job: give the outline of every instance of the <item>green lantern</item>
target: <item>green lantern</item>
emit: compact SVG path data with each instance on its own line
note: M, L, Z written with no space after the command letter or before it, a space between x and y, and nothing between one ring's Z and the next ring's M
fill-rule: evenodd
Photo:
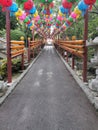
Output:
M29 20L29 19L27 16L26 19L24 21L26 24Z
M54 0L48 0L49 4L50 3Z
M71 17L70 17L67 19L71 22L73 22L73 18Z
M41 3L50 3L54 0L41 0Z
M58 20L55 21L59 24L62 23Z
M46 1L45 0L41 0L41 3L45 3Z
M38 20L38 24L41 24L41 20Z
M27 2L27 0L23 0L19 1L21 0L16 0L17 3L22 3Z

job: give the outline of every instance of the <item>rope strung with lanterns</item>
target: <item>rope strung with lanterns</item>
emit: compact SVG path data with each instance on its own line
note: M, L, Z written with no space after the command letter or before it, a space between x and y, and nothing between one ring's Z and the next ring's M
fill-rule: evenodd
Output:
M52 36L56 34L57 34L58 31L65 22L66 20L67 22L67 19L71 12L71 9L73 5L74 4L79 0L62 0L62 4L59 8L58 14L56 20L54 31L51 36Z
M77 0L72 1L74 0L62 0L62 4L59 8L59 10L56 22L56 28L60 28L60 27L64 22L65 20L66 22L66 19L70 13L70 9L72 8L73 3L77 2Z
M16 2L13 2L13 0L0 0L0 5L2 6L2 10L5 11L6 11L7 8L10 12L10 16L16 16L17 20L18 20L22 23L25 23L29 29L30 28L31 30L35 30L34 29L39 32L44 36L46 35L44 31L43 32L45 25L47 29L49 32L53 23L52 22L53 20L52 11L53 13L52 9L54 6L53 0L41 0L41 2L42 12L43 19L39 16L38 12L35 6L33 1L31 0L16 0ZM84 16L87 10L90 9L91 9L92 5L97 1L95 0L81 0L78 4L74 9L71 13L71 11L72 5L76 2L78 2L78 0L62 0L62 4L59 8L59 10L55 25L54 32L55 32L53 36L51 33L52 37L61 31L63 31L65 30L72 25L72 23L78 19L81 15ZM42 20L44 19L45 24L43 24ZM18 2L20 6L20 9L17 4ZM55 31L56 30L58 31Z
M20 21L20 23L24 23L28 26L27 27L31 29L31 30L36 29L37 32L37 29L39 33L41 31L38 29L39 25L40 15L39 17L38 12L35 6L33 1L31 0L21 0L21 2L19 0L15 0L17 1L15 2L11 1L13 0L0 0L0 4L2 7L2 11L4 11L9 10L10 12L10 16L16 16L16 19ZM21 8L18 8L18 4L16 3L17 2L20 2L20 4ZM32 17L30 15L31 13ZM36 26L35 24L36 22ZM25 10L22 10L23 9ZM42 32L41 33L42 35Z
M70 14L69 16L66 20L64 24L55 32L55 28L54 30L55 34L54 32L51 36L53 39L54 35L56 35L60 32L65 30L72 25L72 23L76 21L80 16L84 16L87 10L90 9L91 9L92 5L97 1L95 0L81 0L78 4ZM66 1L68 1L72 2L72 0L62 0L62 6L60 11L62 11L59 13L63 14L64 10L66 10L66 8L63 8L66 6L67 8Z

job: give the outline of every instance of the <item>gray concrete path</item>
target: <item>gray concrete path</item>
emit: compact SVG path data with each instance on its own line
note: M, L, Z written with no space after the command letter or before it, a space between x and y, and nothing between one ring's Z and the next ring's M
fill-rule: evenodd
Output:
M94 109L89 102L85 95L79 87L71 75L67 70L62 62L56 53L52 46L48 47L45 47L42 54L32 67L27 74L23 79L17 86L10 96L9 96L5 102L0 108L0 130L98 130L98 118Z

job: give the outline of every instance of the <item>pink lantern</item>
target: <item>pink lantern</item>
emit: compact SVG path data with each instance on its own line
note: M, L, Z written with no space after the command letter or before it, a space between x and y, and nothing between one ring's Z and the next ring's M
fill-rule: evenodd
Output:
M60 22L61 21L63 20L63 17L58 15L57 18Z
M77 18L77 14L74 12L72 12L71 15L72 18L75 19Z
M49 20L52 21L52 17L50 17Z
M26 13L23 13L21 17L20 15L19 18L20 20L24 20L26 17Z

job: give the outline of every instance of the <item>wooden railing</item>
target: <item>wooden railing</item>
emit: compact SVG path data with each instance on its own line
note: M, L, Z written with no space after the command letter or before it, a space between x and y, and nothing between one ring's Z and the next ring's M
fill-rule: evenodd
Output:
M11 59L15 58L16 57L21 56L21 59L22 69L24 69L24 50L25 52L24 47L24 41L13 41L15 40L11 41Z
M85 41L81 40L68 41L60 40L55 40L54 43L55 47L59 50L60 47L62 50L62 51L66 51L66 60L68 63L68 53L72 54L72 66L71 64L73 70L75 65L75 64L74 60L75 56L81 58L83 61L83 81L85 82L87 77L86 76L86 75L87 71L86 73L87 69L85 67L86 63L87 65L87 61L85 61L86 56L87 58L86 54L88 53L85 53L86 49L86 46Z
M29 39L28 44L28 62L30 62L32 52L33 54L33 58L34 56L34 52L35 50L39 51L40 47L43 45L43 41L42 40L34 41L30 41Z
M72 55L76 55L78 57L83 58L84 54L84 48L85 44L83 40L67 41L66 41L58 40L60 41L56 40L55 43L55 45L57 45L68 52L74 54Z

